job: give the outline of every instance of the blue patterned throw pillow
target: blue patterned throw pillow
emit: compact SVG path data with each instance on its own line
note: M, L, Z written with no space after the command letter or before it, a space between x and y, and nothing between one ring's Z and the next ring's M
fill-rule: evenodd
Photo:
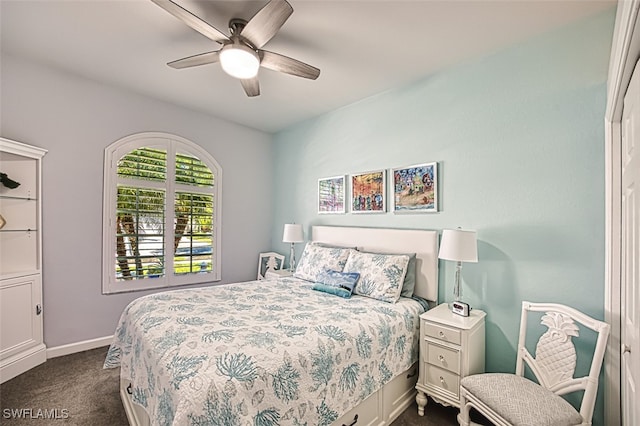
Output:
M359 272L361 277L353 293L390 303L394 303L399 299L401 292L409 261L409 255L396 255L365 253L355 251L350 255L346 264L342 271L347 272Z
M412 297L415 288L416 282L416 253L407 253L409 260L405 277L403 283L401 294L402 297ZM403 253L386 253L373 251L369 251L365 249L357 248L358 251L363 253L382 254L387 254L391 255L398 254L405 254Z
M306 245L293 276L308 281L315 282L318 275L326 269L341 271L343 268L351 252L356 251L348 248L336 248L324 247L309 243Z
M360 276L360 274L356 272L347 273L326 269L317 275L313 289L346 298L350 298L353 291Z

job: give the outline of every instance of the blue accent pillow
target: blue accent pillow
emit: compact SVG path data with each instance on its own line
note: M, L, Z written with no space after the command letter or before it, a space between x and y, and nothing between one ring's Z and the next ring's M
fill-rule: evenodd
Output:
M352 272L348 273L327 269L326 269L317 275L315 284L312 289L325 292L347 298L351 296L360 276L359 272Z
M315 283L312 288L314 290L323 292L341 297L346 298L350 298L352 293L350 291L340 287L335 287L318 283Z

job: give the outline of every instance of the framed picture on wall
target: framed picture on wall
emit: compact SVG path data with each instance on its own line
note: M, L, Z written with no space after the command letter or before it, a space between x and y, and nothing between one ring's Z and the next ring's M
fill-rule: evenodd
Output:
M351 195L351 209L352 213L381 213L386 212L386 170L377 170L350 175Z
M341 214L345 213L345 188L346 180L344 175L342 176L338 176L318 179L318 214Z
M434 212L438 212L437 181L437 162L427 163L392 169L393 207L393 213L413 213Z

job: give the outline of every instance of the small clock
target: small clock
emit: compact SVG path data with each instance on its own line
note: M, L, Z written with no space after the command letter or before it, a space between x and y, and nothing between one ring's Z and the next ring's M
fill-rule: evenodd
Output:
M453 313L461 316L468 317L470 314L471 307L470 309L470 305L464 302L456 301L451 304L451 309Z

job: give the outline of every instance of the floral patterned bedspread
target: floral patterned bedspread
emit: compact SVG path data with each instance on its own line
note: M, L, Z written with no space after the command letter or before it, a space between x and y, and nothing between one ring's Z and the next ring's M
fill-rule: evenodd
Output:
M406 297L392 304L360 296L345 299L313 290L310 282L292 278L283 278L278 280L257 281L204 288L176 290L142 297L130 303L122 314L104 364L105 368L121 367L121 378L131 381L133 401L145 407L153 425L328 425L413 364L418 359L420 303Z

